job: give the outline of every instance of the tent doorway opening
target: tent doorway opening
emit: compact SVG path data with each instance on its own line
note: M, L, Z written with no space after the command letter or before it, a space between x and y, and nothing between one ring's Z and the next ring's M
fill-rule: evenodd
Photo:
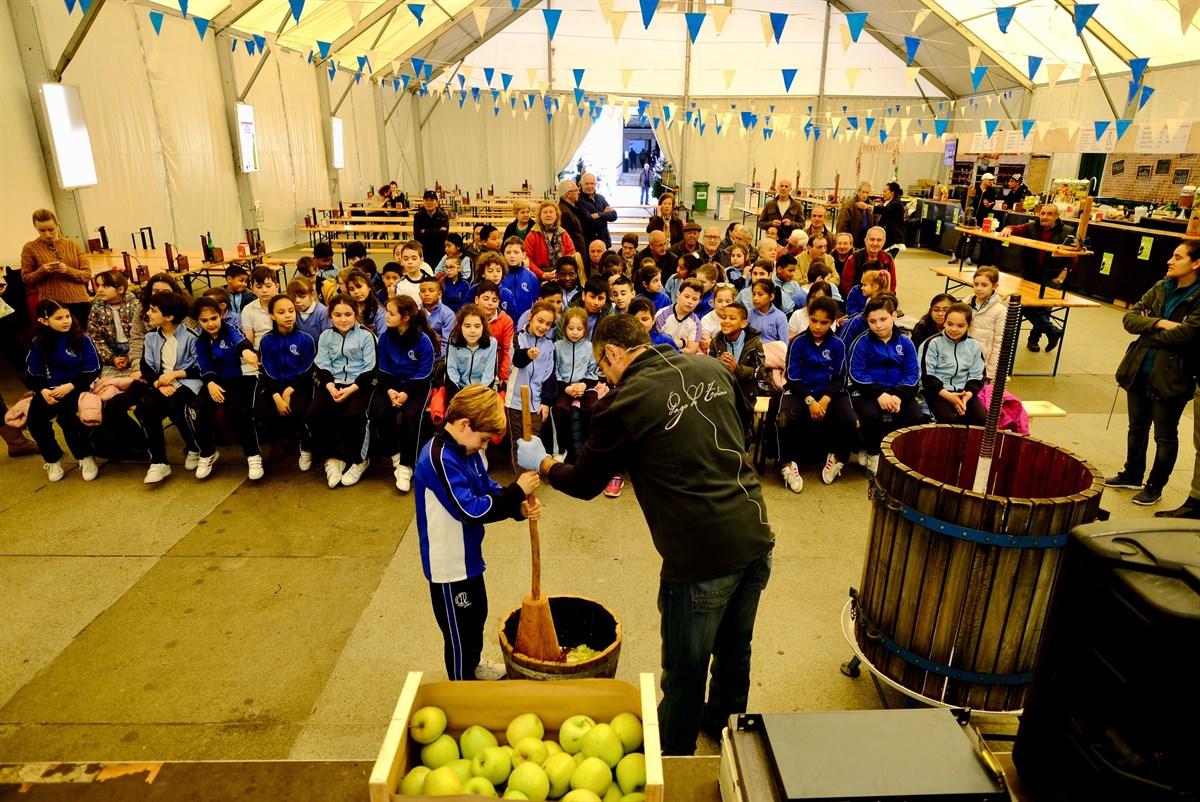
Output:
M653 185L655 167L661 152L648 117L634 115L626 123L620 110L615 108L605 108L586 136L573 158L567 171L573 179L583 172L596 174L599 191L614 204L630 205L654 202L651 189L641 187L643 169L649 168L649 183Z

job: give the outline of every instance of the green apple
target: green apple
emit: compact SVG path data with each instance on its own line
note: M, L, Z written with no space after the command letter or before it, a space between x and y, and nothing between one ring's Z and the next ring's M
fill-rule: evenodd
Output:
M543 742L546 747L549 754L555 754L563 751L559 743L553 740L546 739Z
M645 802L645 794L639 791L638 793L628 794L621 798L621 802Z
M527 737L517 742L514 746L513 762L515 767L525 762L532 762L540 766L549 754L548 750L543 741L537 738Z
M512 769L512 763L508 753L504 748L494 746L485 748L475 755L472 761L472 772L474 776L483 777L494 785L501 785L506 781Z
M432 769L437 769L446 765L460 757L457 743L451 735L443 734L431 743L424 745L421 750L421 760L422 764Z
M492 783L482 777L473 777L463 784L462 789L463 794L480 796L494 798L499 797Z
M577 766L572 756L562 752L549 755L542 765L550 782L549 798L556 799L562 796L570 789L570 779Z
M546 773L540 765L527 761L516 766L508 779L508 788L516 790L524 794L532 802L544 802L548 796L550 784Z
M612 719L610 725L621 741L626 754L634 751L641 747L643 742L643 732L641 720L633 713L626 712L619 714Z
M582 753L583 752L577 752L573 757L577 767L579 765L588 757Z
M613 781L610 785L601 802L620 802L622 795L621 791L617 783Z
M605 794L612 782L612 773L610 768L602 759L595 757L586 757L573 772L570 783L572 789L582 789L590 791L599 797Z
M449 796L461 794L462 783L457 773L450 766L442 766L430 772L426 779L423 790L424 796Z
M427 766L417 766L408 772L403 779L400 786L400 793L405 796L418 796L422 794L425 781L427 776L431 771Z
M510 788L506 790L502 797L503 799L522 800L528 802L529 798L523 793Z
M537 715L529 713L519 715L510 722L506 730L507 743L515 747L518 742L527 737L534 737L540 741L545 735L544 724Z
M601 797L586 789L577 789L569 792L562 798L561 802L602 802Z
M559 739L564 751L573 755L580 751L582 738L587 731L594 727L596 723L591 717L584 715L574 715L565 720L559 729Z
M631 753L622 758L616 768L616 779L624 795L643 791L646 783L646 774L645 755L641 753Z
M429 744L435 741L444 733L447 726L447 716L442 709L432 706L427 706L419 709L410 717L409 728L410 737L419 744Z
M463 758L452 761L446 765L453 769L460 779L460 781L464 783L472 777L472 761Z
M494 734L482 726L473 725L464 731L459 740L463 757L470 760L484 748L498 746L498 741Z
M597 757L604 761L610 769L615 767L625 753L621 740L609 724L598 724L584 734L581 744L581 752L588 757Z

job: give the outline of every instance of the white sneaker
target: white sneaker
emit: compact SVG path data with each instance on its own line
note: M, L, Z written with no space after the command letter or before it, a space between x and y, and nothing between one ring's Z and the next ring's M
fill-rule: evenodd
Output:
M84 481L92 481L98 477L98 466L94 457L89 456L84 458L79 461L79 467L81 476Z
M789 462L781 469L782 476L786 485L791 492L799 494L803 489L803 480L799 472L798 467L795 462Z
M352 464L343 474L341 478L341 485L349 487L357 483L369 467L369 461L363 461L363 462Z
M49 481L54 482L62 480L65 474L62 457L58 461L51 463L45 463L44 467L48 474Z
M312 452L301 450L299 454L298 467L300 471L307 471L311 469L313 462Z
M188 451L186 455L184 466L186 470L192 471L197 469L200 461L200 456L199 452L192 451Z
M211 473L214 465L219 457L219 452L215 451L210 457L199 457L195 469L195 478L200 479L207 478Z
M413 474L413 469L402 465L397 465L394 472L396 488L401 492L408 492L411 487L411 478Z
M475 679L487 681L500 680L505 678L507 674L505 666L490 659L483 658L475 669L474 674Z
M340 460L332 459L327 459L324 464L328 487L332 489L337 487L341 482L343 475L344 465Z
M869 455L864 451L857 451L852 455L852 459L861 467L866 468L869 464Z
M831 453L827 455L827 459L821 473L822 482L827 485L832 484L834 480L840 476L845 464L837 460L835 454Z
M870 476L874 476L878 471L880 455L876 454L867 456L867 463L865 467L867 472Z
M149 469L144 479L144 484L155 484L160 482L171 474L171 468L169 464L165 463L155 463L150 465Z
M263 459L260 455L247 457L248 473L249 480L257 480L264 477Z

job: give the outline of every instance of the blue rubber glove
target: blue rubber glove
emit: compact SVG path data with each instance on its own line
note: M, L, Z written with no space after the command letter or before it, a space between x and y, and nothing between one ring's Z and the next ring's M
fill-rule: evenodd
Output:
M517 461L519 466L526 470L538 471L542 462L548 455L543 442L539 437L532 440L519 439L517 443Z

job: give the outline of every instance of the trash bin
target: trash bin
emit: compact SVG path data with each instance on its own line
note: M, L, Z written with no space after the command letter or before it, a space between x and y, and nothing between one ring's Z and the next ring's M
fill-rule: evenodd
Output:
M716 220L726 220L731 219L735 191L734 187L717 187L716 192Z
M693 182L693 212L698 213L706 213L708 209L708 202L709 182Z

